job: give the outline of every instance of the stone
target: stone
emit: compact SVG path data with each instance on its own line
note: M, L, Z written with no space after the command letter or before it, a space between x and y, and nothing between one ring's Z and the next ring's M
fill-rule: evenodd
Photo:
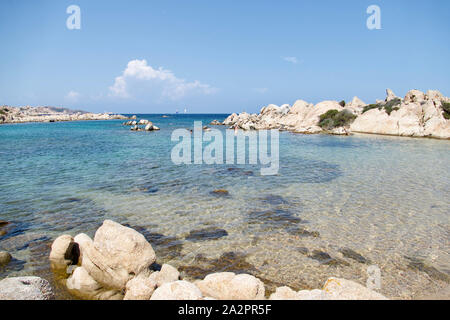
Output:
M84 251L83 252L82 266L89 274L92 278L103 286L118 290L123 290L130 279L134 277L134 274L130 274L125 268L119 265L111 266L109 257L107 257L97 250L94 244L87 243Z
M335 300L388 300L387 298L379 293L369 289L362 285L352 281L344 279L338 278L329 278L326 282L323 288L323 291L330 295L330 299Z
M78 246L74 242L72 236L68 235L62 235L55 239L51 247L50 257L50 261L53 267L57 269L62 269L66 268L69 264L77 264L78 262L79 253Z
M138 276L130 280L126 285L126 290L124 300L149 300L157 287L157 283L149 277L143 276L138 275Z
M114 269L118 269L122 268L128 272L131 276L137 275L156 261L156 256L152 247L143 235L133 229L123 226L111 220L105 220L102 226L96 231L93 243L94 247L105 257L108 266Z
M297 292L288 287L284 286L285 287L280 287L276 288L276 291L270 295L269 300L298 300Z
M168 264L163 264L160 271L155 272L150 275L150 279L154 281L158 287L159 287L166 283L173 282L179 280L180 276L180 274L177 269L172 266Z
M83 252L84 252L87 245L88 244L92 244L93 242L93 240L87 235L83 233L81 233L75 236L73 241L78 245L79 250L78 265L80 265L81 267L83 256Z
M5 265L7 264L11 261L12 257L8 252L4 251L0 251L0 267L1 265Z
M145 119L141 119L140 121L139 119L138 125L144 125L151 124L151 123L150 121Z
M203 298L202 293L199 288L195 285L189 282L183 280L179 280L174 282L166 283L156 289L152 296L150 300L199 300Z
M386 89L386 99L385 101L387 102L398 98L391 89Z
M37 277L32 276L28 277L24 277L6 278L0 281L0 300L50 300L54 299L54 294L50 285L48 281L44 279Z
M412 103L419 102L419 103L425 100L425 94L422 92L418 90L410 90L406 95L404 99L405 102L408 103Z
M153 124L152 123L148 123L145 127L144 130L147 131L151 131L155 128L153 128Z
M263 300L265 295L265 290L263 282L252 275L242 274L237 275L231 272L224 272L220 273L215 273L207 276L196 284L204 296L206 296L221 300Z
M268 298L271 300L328 300L330 297L325 291L316 289L314 290L303 290L296 292L288 287L280 287Z

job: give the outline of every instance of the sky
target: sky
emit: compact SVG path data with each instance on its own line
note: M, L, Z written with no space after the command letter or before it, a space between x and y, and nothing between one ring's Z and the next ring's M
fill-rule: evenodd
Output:
M292 104L299 98L315 104L323 100L350 100L356 95L368 104L385 98L385 88L391 88L398 96L404 96L409 89L436 89L450 97L450 1L381 1L377 0L307 1L166 0L162 1L44 0L1 0L0 5L0 105L42 105L59 106L96 112L143 113L170 113L187 108L189 113L206 113L257 112L267 104ZM381 29L369 30L367 9L371 4L380 7ZM65 11L71 4L80 7L80 29L68 29L66 21L72 15Z

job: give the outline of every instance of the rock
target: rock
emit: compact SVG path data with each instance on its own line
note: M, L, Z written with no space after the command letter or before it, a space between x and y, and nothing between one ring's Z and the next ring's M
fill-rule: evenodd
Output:
M161 129L160 128L156 126L153 125L153 131L157 131Z
M83 256L83 252L84 252L87 245L88 244L92 244L93 242L93 240L87 235L83 233L80 233L74 237L74 241L78 246L79 250L78 265L80 265L81 267Z
M139 119L138 125L144 125L151 124L151 123L150 121L145 119L141 119L140 121Z
M149 300L157 287L157 283L149 277L141 276L137 276L128 282L126 286L126 292L123 300Z
M173 282L179 280L180 274L177 269L172 266L168 264L163 264L160 271L155 272L150 275L150 279L154 281L158 287L159 287L166 283Z
M94 243L87 243L83 252L82 266L89 274L93 279L105 287L117 290L123 290L129 280L135 276L135 274L130 274L123 266L117 265L111 265L109 256L107 257L104 255L95 247Z
M145 127L144 130L147 131L152 131L153 129L153 124L152 123L148 123Z
M69 290L74 292L75 295L83 297L84 296L94 299L97 295L97 294L103 287L91 277L84 267L77 267L72 274L66 281L66 285Z
M280 287L268 298L271 300L328 300L330 297L325 291L316 289L314 290L303 290L296 292L288 287Z
M0 221L0 227L2 227L9 224L9 222L1 220Z
M200 300L202 297L202 293L198 287L191 283L183 280L177 281L163 284L162 286L156 289L152 296L150 300Z
M72 236L68 235L63 235L54 240L52 245L50 255L50 259L52 266L57 269L62 269L66 268L70 264L78 264L79 251L78 246L74 242Z
M129 129L132 131L138 131L139 129L140 128L136 125L134 125Z
M5 265L7 264L11 261L12 257L8 252L4 251L0 251L0 267L1 265Z
M200 241L213 240L228 236L228 232L226 230L214 227L208 227L203 229L190 231L189 235L188 235L184 238L189 241Z
M156 261L156 256L152 247L143 235L132 229L121 225L110 220L105 220L102 226L96 231L93 244L95 248L107 259L107 263L112 269L121 268L125 269L132 276L137 275Z
M222 196L229 196L229 192L227 190L223 189L219 189L211 191L212 196L213 195Z
M18 277L14 278L6 278L0 281L0 300L50 300L54 299L54 294L50 285L47 280L37 277Z
M206 296L221 300L260 300L264 299L265 291L264 284L254 276L246 274L241 274L237 275L230 272L224 272L220 273L215 273L207 276L196 284L204 296Z
M330 299L335 300L388 300L386 297L355 282L349 280L338 278L329 278L324 285L323 289L326 293L330 295Z
M284 286L285 287L278 287L274 293L273 292L269 298L269 300L298 300L297 292L296 292L288 287Z
M385 101L387 102L398 98L391 89L386 89L386 99Z
M413 103L417 102L419 103L424 101L425 99L425 94L422 92L418 90L410 90L406 95L404 99L405 102L408 103Z
M221 125L223 124L218 121L218 120L214 120L209 124L212 125Z

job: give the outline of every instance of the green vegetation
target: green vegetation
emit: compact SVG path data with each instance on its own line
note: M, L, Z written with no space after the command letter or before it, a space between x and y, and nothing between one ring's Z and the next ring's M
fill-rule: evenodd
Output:
M445 119L450 120L450 103L448 102L446 102L442 101L442 103L443 115Z
M326 130L330 130L334 128L348 125L355 120L357 116L351 112L347 110L337 111L339 110L332 109L321 115L319 119L319 124L318 124L321 128Z
M399 106L401 103L401 99L397 98L394 99L384 104L379 103L375 104L371 104L364 107L362 113L364 113L372 109L378 108L379 110L384 109L387 114L389 115L393 112L391 111L395 111L399 110Z

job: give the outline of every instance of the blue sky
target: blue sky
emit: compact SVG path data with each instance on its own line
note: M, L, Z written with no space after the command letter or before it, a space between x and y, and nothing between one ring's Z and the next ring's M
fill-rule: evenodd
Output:
M100 112L105 111L128 113L171 113L186 107L193 113L257 112L263 105L291 103L300 98L315 103L325 99L350 100L356 95L368 103L383 97L385 89L390 88L402 96L410 89L437 89L450 97L450 1L366 1L362 0L332 1L218 1L141 1L63 0L45 1L1 0L0 5L0 104L15 105L54 105ZM73 3L81 8L81 30L68 30L66 8ZM373 3L381 8L381 30L368 30L366 8Z

